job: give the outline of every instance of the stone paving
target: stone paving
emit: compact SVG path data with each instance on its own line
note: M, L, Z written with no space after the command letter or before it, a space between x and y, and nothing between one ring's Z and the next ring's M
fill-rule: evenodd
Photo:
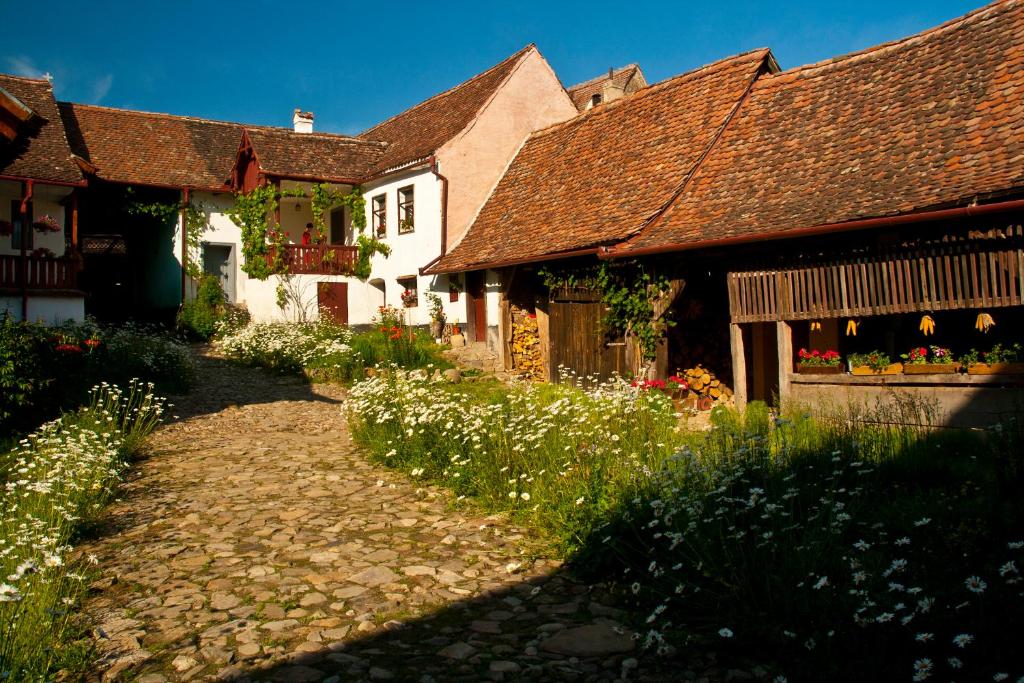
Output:
M175 409L182 419L160 428L150 439L147 455L134 465L120 501L111 506L107 528L81 552L97 554L103 573L86 605L100 652L95 679L144 682L204 680L293 682L366 680L433 681L523 680L707 680L707 665L664 678L645 666L624 623L624 616L599 588L579 584L560 569L560 562L539 557L527 533L499 517L488 517L455 506L448 494L367 462L352 445L342 412L343 390L333 386L307 384L201 356L200 386Z

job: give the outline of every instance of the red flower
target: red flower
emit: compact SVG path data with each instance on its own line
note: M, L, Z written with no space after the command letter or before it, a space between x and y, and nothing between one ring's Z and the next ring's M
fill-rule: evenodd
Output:
M56 351L60 352L71 353L82 353L82 348L76 344L72 344L64 343L56 346Z
M92 350L98 347L101 343L100 339L90 338L91 339L86 339L84 343L88 347Z

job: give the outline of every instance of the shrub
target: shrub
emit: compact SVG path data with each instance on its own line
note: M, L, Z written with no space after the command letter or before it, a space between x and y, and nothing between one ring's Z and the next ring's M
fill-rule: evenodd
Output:
M217 331L217 323L225 315L226 297L217 276L210 274L206 274L201 277L195 300L184 302L178 316L178 324L179 328L200 339L206 340L212 337Z
M57 670L63 666L64 644L75 632L73 609L86 591L87 568L73 559L72 544L79 529L95 520L112 495L130 454L161 419L165 403L152 394L153 386L134 382L123 392L112 384L94 388L88 407L45 425L22 441L16 450L0 458L0 481L7 480L0 501L0 680L53 680Z

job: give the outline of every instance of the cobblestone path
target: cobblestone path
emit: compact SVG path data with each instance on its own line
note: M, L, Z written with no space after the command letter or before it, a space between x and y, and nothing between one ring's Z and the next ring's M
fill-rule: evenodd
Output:
M363 681L594 680L641 679L630 635L619 623L623 616L594 588L575 583L551 560L533 559L528 534L503 520L457 510L447 494L367 462L352 445L342 413L342 390L237 367L204 355L198 387L174 409L182 418L157 430L145 457L134 465L120 501L110 508L108 527L82 551L97 554L103 573L86 606L100 654L96 678L149 682L194 680Z

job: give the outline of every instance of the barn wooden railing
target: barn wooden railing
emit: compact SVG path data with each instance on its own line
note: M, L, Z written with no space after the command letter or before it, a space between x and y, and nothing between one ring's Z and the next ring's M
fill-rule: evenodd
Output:
M939 241L924 245L891 249L856 257L821 259L794 267L730 272L728 278L731 316L734 323L793 320L918 312L924 310L943 310L1024 305L1024 243L1021 228L1017 226L982 238Z
M358 248L353 246L319 245L284 245L282 258L290 273L299 274L351 275L353 272L358 255ZM268 264L272 264L276 254L273 247L267 257Z
M27 285L28 290L70 290L77 289L80 263L77 259L68 257L52 258L31 256L26 259ZM0 255L0 289L19 289L23 286L22 271L23 264L20 255Z

